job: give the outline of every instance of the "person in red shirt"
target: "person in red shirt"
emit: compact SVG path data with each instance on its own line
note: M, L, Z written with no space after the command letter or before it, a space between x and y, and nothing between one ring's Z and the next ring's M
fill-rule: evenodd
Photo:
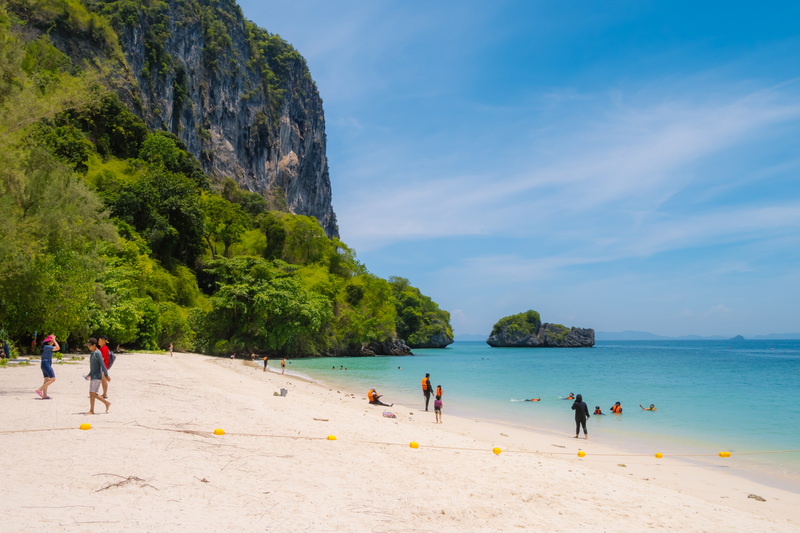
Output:
M100 336L98 340L99 347L103 361L105 365L106 369L108 369L110 364L110 351L107 345L108 340L106 336ZM104 373L102 376L102 398L107 399L108 381Z

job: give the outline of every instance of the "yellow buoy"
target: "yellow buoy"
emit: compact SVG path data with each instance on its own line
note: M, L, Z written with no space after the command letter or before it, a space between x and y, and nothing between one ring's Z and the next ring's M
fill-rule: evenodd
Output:
M718 453L719 457L725 458L731 456L731 452L727 451L723 451Z
M329 435L327 438L327 440L334 441L332 440L337 440L336 436L332 435Z
M659 452L657 452L656 454L655 452L655 457L661 459L659 458L663 458L663 454Z
M499 455L502 451L501 448L497 447L493 448L493 454Z
M226 432L222 429L216 428L213 433L216 435L224 435L225 433Z
M419 448L419 444L415 441L411 441L413 442L410 442L409 447L413 449L417 449Z
M582 450L581 450L577 452L578 457L582 457L581 458L586 456L586 452Z
M88 430L92 428L91 424L87 423L83 423L80 425L80 429L83 430Z

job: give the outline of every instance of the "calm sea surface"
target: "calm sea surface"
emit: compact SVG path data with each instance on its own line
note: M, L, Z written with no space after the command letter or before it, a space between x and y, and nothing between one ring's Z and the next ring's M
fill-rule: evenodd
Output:
M375 386L388 404L394 402L418 409L425 406L419 383L426 372L430 373L433 386L442 385L444 392L444 413L496 421L569 435L575 434L571 402L563 399L571 392L582 394L591 411L598 404L607 416L593 416L587 425L592 439L614 444L635 453L712 454L725 450L737 453L800 449L800 341L602 341L590 349L541 349L493 348L481 342L458 342L441 350L415 350L415 357L388 357L293 359L288 369L320 382L366 395L368 389ZM747 461L758 470L800 480L800 452L745 456ZM619 400L624 408L622 416L611 415L610 406ZM639 406L654 403L658 411L642 411ZM523 402L527 398L541 398L541 402Z

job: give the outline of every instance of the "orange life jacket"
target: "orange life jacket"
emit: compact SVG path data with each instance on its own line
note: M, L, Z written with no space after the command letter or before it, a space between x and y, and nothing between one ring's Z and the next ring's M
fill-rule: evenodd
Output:
M602 413L600 409L595 409L594 414L597 415L602 414Z
M573 396L569 396L566 398L567 400L574 399L574 398Z
M423 391L428 390L427 381L428 383L429 378L425 377L426 378L422 378L422 383L421 381Z
M442 390L440 386L437 386L436 393L437 396L442 396Z
M370 389L370 391L368 393L368 397L370 402L375 401L375 389Z
M611 409L613 413L621 413L622 411L622 409L620 405L616 405L611 408Z

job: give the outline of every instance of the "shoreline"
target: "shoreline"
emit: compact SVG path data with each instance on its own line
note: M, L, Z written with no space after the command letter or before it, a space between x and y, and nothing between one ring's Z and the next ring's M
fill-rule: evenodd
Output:
M11 491L0 504L9 528L21 531L80 524L81 531L117 530L168 530L175 527L211 531L221 522L228 527L282 531L307 530L406 530L424 520L433 531L478 531L520 528L567 532L579 524L613 532L656 526L691 531L796 531L800 526L800 495L737 477L733 461L725 470L689 465L669 457L620 458L601 454L616 452L603 444L449 415L445 409L442 425L433 424L433 414L395 403L396 420L382 417L383 407L368 405L362 394L310 382L292 373L266 372L243 361L176 352L174 359L160 354L123 354L114 366L109 390L110 414L85 416L87 383L80 377L85 365L58 365L50 402L36 400L32 390L42 378L38 367L0 369L0 403L7 414L4 435L9 450L26 450L0 456ZM93 424L90 432L76 429L84 421ZM272 395L281 388L289 389L286 397ZM102 517L86 516L88 505ZM215 428L224 429L225 436L212 435ZM577 450L586 450L586 457L578 459ZM48 461L31 461L30 457L47 457ZM410 449L410 441L419 442L419 449Z
M788 455L795 459L789 467L783 467L774 451L755 453L747 448L740 452L734 447L719 446L715 448L708 446L709 441L697 440L656 433L628 432L622 434L606 434L601 442L619 457L654 457L656 452L691 465L727 469L735 462L734 469L740 477L776 488L800 494L800 451ZM534 432L543 438L571 438L567 431L563 431L558 428L568 428L571 423L568 412L563 424L552 425L553 419L545 425L494 416L490 409L471 409L462 407L456 416L462 419L492 423L517 430ZM335 387L364 398L366 395L355 391L355 384L347 382L348 378L326 381L323 377L313 376L313 370L304 369L302 374L287 369L287 375L325 387ZM717 453L731 451L732 458L720 458ZM670 439L666 446L659 446L659 439ZM605 418L611 419L613 415L607 414ZM593 436L599 428L594 426ZM348 376L344 373L336 376Z

